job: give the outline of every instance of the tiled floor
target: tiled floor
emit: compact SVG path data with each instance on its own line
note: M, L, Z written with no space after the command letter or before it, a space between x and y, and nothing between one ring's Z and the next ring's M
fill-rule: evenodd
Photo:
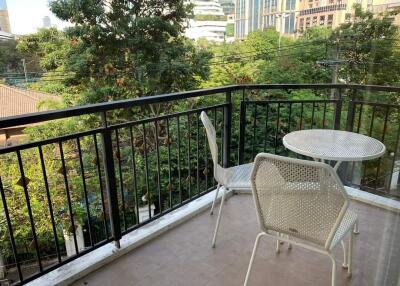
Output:
M188 286L215 285L243 285L245 275L256 235L258 231L256 217L251 195L236 195L229 199L224 210L221 226L216 249L211 249L210 244L216 216L209 216L207 211L150 242L78 281L74 285L90 285L94 286L115 285L155 286L160 285ZM362 204L356 204L360 219L360 233L355 240L354 274L351 279L347 278L346 272L341 267L342 253L340 245L336 250L338 265L337 275L338 285L383 286L400 286L400 215ZM291 286L330 285L331 262L328 257L297 247L289 251L284 247L278 256L274 250L275 242L269 238L263 238L254 265L249 285Z

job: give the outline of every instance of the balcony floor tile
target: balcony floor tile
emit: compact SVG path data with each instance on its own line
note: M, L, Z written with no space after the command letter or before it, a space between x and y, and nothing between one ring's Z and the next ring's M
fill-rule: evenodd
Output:
M109 285L159 286L164 285L184 286L191 285L197 286L243 285L243 283L255 238L258 231L257 220L251 195L236 195L229 199L225 206L216 248L212 249L210 245L216 217L204 212L185 223L171 230L110 264L105 266L74 283L73 286L90 285L96 286ZM354 274L351 279L347 278L346 272L340 266L343 259L340 245L335 251L338 263L337 278L339 286L376 286L398 286L400 282L400 214L388 211L360 203L354 203L360 218L360 233L355 240ZM275 241L266 237L260 244L249 284L256 286L260 285L291 286L330 285L330 276L331 264L328 257L297 247L289 251L283 245L281 254L275 255Z

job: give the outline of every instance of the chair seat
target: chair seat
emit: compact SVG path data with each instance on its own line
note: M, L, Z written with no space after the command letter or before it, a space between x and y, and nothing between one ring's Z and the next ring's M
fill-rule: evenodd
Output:
M357 220L357 214L350 210L347 210L342 220L340 225L337 230L333 239L331 243L330 249L334 248L345 236L349 231L352 231L352 229Z
M219 168L220 173L219 173L222 186L223 184L227 188L237 190L251 190L251 185L250 178L253 167L253 163L249 163L228 168Z

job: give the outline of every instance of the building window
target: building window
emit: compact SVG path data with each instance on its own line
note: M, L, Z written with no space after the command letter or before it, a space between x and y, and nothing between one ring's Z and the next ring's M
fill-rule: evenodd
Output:
M310 27L310 17L307 17L306 20L306 29Z
M301 18L299 22L299 31L302 33L304 29L304 18Z
M332 28L333 24L333 15L331 14L332 15L328 15L327 22L327 26L330 28Z
M272 0L271 3L271 12L276 12L277 10L277 0Z
M320 26L324 26L325 24L325 16L320 16L320 24L319 22Z
M286 0L286 10L294 10L295 8L296 1L294 0Z
M312 22L312 26L316 26L317 25L317 21L318 17L316 16L314 16Z

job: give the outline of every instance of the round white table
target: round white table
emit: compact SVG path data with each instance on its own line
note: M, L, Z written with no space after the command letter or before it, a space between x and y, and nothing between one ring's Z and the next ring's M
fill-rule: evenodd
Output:
M381 157L385 153L386 149L385 145L376 139L361 134L345 131L322 129L311 129L307 130L295 131L288 134L283 137L283 145L288 149L296 153L324 161L336 161L334 168L336 172L341 162L345 161L350 162L370 160Z
M322 129L310 129L291 132L283 137L283 145L288 149L296 153L313 158L315 160L319 160L323 162L328 161L336 161L334 168L335 172L342 162L349 162L362 161L374 159L381 157L385 153L386 149L384 144L378 140L361 134L345 131ZM358 233L358 227L357 223L353 232ZM346 265L346 257L345 259L344 266Z

